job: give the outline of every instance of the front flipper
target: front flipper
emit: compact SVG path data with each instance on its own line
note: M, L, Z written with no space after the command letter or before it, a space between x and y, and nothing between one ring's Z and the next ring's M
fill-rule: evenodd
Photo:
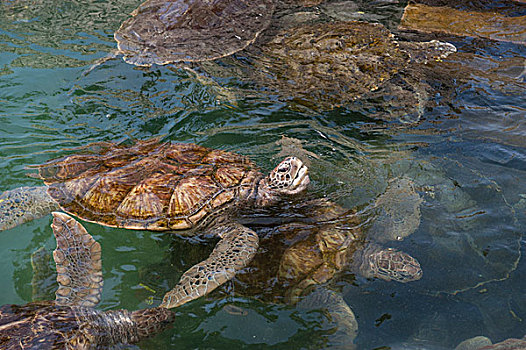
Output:
M328 349L355 349L354 340L356 338L358 330L358 324L354 314L349 306L344 300L341 294L328 289L323 286L315 286L312 292L306 295L297 305L298 308L310 310L315 309L323 310L332 327L337 328L331 335L324 347Z
M183 274L178 284L164 296L161 307L171 308L179 306L187 302L205 295L232 278L238 271L246 266L252 259L255 254L259 244L259 239L256 233L248 228L236 223L225 227L221 227L221 239L207 259L195 265Z
M39 187L23 187L8 191L6 191L0 195L0 231L7 230L29 221L42 217L50 213L54 210L60 210L58 205L47 193L47 187L41 186Z
M53 220L52 227L57 243L57 247L53 253L57 271L57 280L59 287L56 292L56 303L60 305L91 307L97 305L100 300L103 282L101 264L101 247L86 230L81 224L67 214L58 212L53 212Z

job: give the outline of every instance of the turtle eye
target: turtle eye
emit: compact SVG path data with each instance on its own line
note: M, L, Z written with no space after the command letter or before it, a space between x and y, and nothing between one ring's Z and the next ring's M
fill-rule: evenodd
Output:
M285 164L281 166L277 169L278 172L283 173L289 171L290 167L289 164Z

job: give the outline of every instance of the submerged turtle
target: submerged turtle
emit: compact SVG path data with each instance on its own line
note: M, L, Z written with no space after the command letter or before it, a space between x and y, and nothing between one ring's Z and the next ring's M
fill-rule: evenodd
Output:
M249 1L245 0L226 0L213 2L204 0L147 0L131 13L131 17L122 23L119 29L115 32L114 37L119 47L115 54L123 54L125 62L139 66L162 65L181 62L197 62L208 61L231 55L242 50L254 42L257 38L271 23L276 5L274 0ZM280 2L280 7L289 7L295 5L308 7L319 4L322 0L285 0Z
M118 310L104 312L93 309L99 302L103 284L101 266L101 247L82 226L67 214L54 212L52 228L58 244L53 256L57 266L57 281L59 285L55 301L40 301L22 305L5 305L0 307L0 347L5 350L16 349L102 349L118 343L135 343L159 331L175 320L175 314L170 310L160 307L134 311Z
M330 108L347 105L356 100L387 98L392 108L422 107L427 99L425 90L420 81L423 78L420 67L430 61L443 59L457 50L452 44L434 40L429 42L408 42L396 40L393 34L381 24L356 21L342 22L296 24L282 29L266 40L262 40L248 57L253 57L255 81L259 84L305 104Z
M250 1L244 0L229 0L213 2L200 0L147 0L131 13L132 17L123 22L119 29L115 32L114 37L118 44L118 50L114 55L123 53L125 62L139 66L163 65L180 62L196 62L212 60L230 55L243 49L255 41L259 34L269 26L275 6L273 0Z
M290 157L282 161L268 176L264 176L249 159L238 154L207 148L193 144L160 143L155 139L136 143L129 147L111 143L100 143L91 147L93 153L75 154L38 166L38 175L48 187L24 187L5 192L0 197L0 230L4 230L46 214L53 210L62 210L88 221L112 227L161 231L180 231L184 235L207 233L221 238L209 258L188 270L174 289L165 296L162 306L175 307L205 294L231 278L251 260L258 246L258 235L235 220L236 212L275 205L283 198L303 192L309 183L308 169L298 158Z
M254 81L258 84L311 106L330 108L344 105L364 97L375 99L389 97L390 109L418 108L420 115L427 99L426 92L415 73L418 65L443 58L457 50L453 45L435 40L430 42L404 42L395 40L393 34L381 24L356 21L328 22L310 16L306 23L296 20L286 21L294 15L284 16L289 11L279 11L281 16L273 16L275 5L273 0L250 2L243 0L230 0L214 3L198 0L148 0L139 6L114 34L118 47L116 54L123 54L126 62L140 66L145 66L195 62L206 64L202 68L213 77L218 67L206 67L207 62L230 56L243 50L243 55L252 59L248 68L244 61L235 63L243 66L240 79ZM234 103L233 93L218 86L216 82L190 69L202 83L216 87L219 95L224 95ZM313 4L293 0L295 4L309 6ZM384 88L378 95L372 95L380 87ZM240 74L232 71L227 74L231 77ZM265 35L259 35L272 23ZM394 81L406 72L400 81Z
M297 221L273 227L260 227L263 237L260 241L260 247L253 260L232 279L233 286L226 285L218 290L216 295L227 296L234 292L236 296L255 298L266 303L284 303L308 310L317 309L326 315L334 331L323 344L347 349L351 348L358 331L358 324L352 310L337 290L332 290L332 281L338 274L351 272L368 278L378 278L388 281L409 282L419 280L423 274L419 263L413 257L397 249L383 246L379 242L403 239L416 230L419 224L421 200L418 196L411 181L404 177L393 179L384 193L378 197L371 210L362 212L344 209L322 198L294 205ZM382 218L383 230L369 223L378 219L377 212L382 216L388 216L396 209L388 207L393 206L414 207L404 218L393 217L398 221L395 225L386 217ZM246 314L245 310L227 303L225 311L241 315ZM187 252L193 248L200 249L192 243L188 242L176 249ZM177 253L169 267L180 264L181 256ZM158 273L167 267L157 266L148 268ZM399 204L392 203L399 198ZM146 271L147 276L155 275Z

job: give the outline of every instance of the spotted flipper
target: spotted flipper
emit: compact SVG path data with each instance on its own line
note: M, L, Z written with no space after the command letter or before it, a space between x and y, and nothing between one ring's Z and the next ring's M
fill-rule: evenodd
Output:
M221 239L207 259L195 265L183 274L178 284L164 296L163 302L160 306L168 308L176 307L207 294L222 284L233 278L237 271L245 267L253 258L259 245L259 238L255 232L239 224L233 224L228 226L219 228L223 231L219 234Z
M421 212L420 207L423 201L420 195L416 192L414 183L411 179L404 177L398 177L390 180L385 192L378 197L375 203L375 208L376 214L370 231L377 242L383 242L401 240L415 232L420 225L421 217Z
M50 213L54 210L59 210L59 206L47 193L47 187L41 186L39 187L23 187L8 191L6 191L0 195L0 231L7 230L29 221L42 217Z
M318 309L322 310L326 316L330 324L335 330L328 340L325 348L336 349L355 349L354 341L358 332L358 323L352 310L344 300L341 294L328 289L323 286L315 286L313 290L303 298L297 305L298 308L307 310Z
M53 253L54 258L57 270L57 280L59 287L56 292L56 302L60 305L90 307L97 305L100 300L103 282L101 266L101 247L85 229L81 224L65 213L53 212L53 220L52 227L57 243L57 247Z

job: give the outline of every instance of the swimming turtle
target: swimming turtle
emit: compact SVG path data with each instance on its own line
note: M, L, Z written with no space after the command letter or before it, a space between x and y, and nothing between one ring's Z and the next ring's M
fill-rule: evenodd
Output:
M258 246L258 237L255 232L239 223L235 217L236 212L276 205L280 200L303 192L309 183L308 168L296 157L287 157L265 177L248 158L231 152L212 149L193 144L163 142L153 139L128 146L111 143L100 143L90 146L91 153L82 152L37 166L38 172L36 176L44 180L45 187L24 187L5 192L0 197L0 231L44 215L53 210L63 210L84 220L108 226L142 230L167 231L180 231L182 235L210 234L221 238L209 258L188 270L174 289L165 295L162 306L174 307L204 295L231 278L251 260Z
M131 17L124 21L114 35L118 48L115 54L123 54L125 62L139 66L163 65L180 62L197 62L208 61L231 55L242 50L254 42L257 38L270 24L276 7L276 0L261 0L257 1L237 0L210 1L204 0L147 0L131 13ZM283 7L294 7L295 5L307 7L319 4L323 0L282 0L278 6Z
M104 312L94 309L100 300L103 282L101 267L101 247L78 222L65 213L54 212L52 227L57 243L57 247L53 255L57 268L57 280L59 287L56 291L56 299L52 301L38 301L23 305L4 305L0 307L0 348L5 350L18 349L102 349L118 343L135 343L161 330L175 320L174 312L165 308L157 307L130 312L126 310L114 310Z
M403 239L415 231L419 224L421 200L418 196L411 181L405 177L392 179L384 193L379 196L369 210L358 211L343 208L326 199L316 199L294 204L295 221L269 228L267 221L257 229L261 234L260 247L251 262L236 274L230 283L219 289L211 298L235 295L272 303L294 305L301 310L321 310L330 323L331 333L323 342L333 347L351 348L358 331L358 323L352 310L332 281L338 276L352 273L369 278L377 278L388 281L409 282L419 280L423 274L419 262L408 254L379 242ZM386 216L395 211L388 208L400 197L399 205L415 209L394 226L385 216L381 221L385 226L383 230L377 232L377 226L370 224L380 215ZM225 305L224 311L238 315L246 315L247 311L231 303ZM176 249L184 252L197 249L195 243L183 242L183 246ZM169 268L181 264L181 254L172 254L173 258ZM148 269L164 275L166 267L157 265ZM144 272L148 277L155 274ZM236 332L240 331L238 324Z
M211 60L230 55L243 49L252 43L262 31L268 27L274 12L275 5L273 0L250 1L244 0L229 0L212 2L203 0L147 0L131 13L132 17L123 22L119 29L115 32L114 37L119 47L115 54L123 54L124 60L128 63L139 66L163 65L180 62L195 62Z
M356 100L385 98L392 108L422 107L427 98L419 80L423 78L419 68L430 61L443 59L457 50L454 45L436 40L425 42L410 42L396 40L393 34L381 24L358 21L335 21L327 23L321 22L285 26L272 36L261 40L248 56L253 58L254 72L254 81L283 95L308 104L328 108L347 105Z

